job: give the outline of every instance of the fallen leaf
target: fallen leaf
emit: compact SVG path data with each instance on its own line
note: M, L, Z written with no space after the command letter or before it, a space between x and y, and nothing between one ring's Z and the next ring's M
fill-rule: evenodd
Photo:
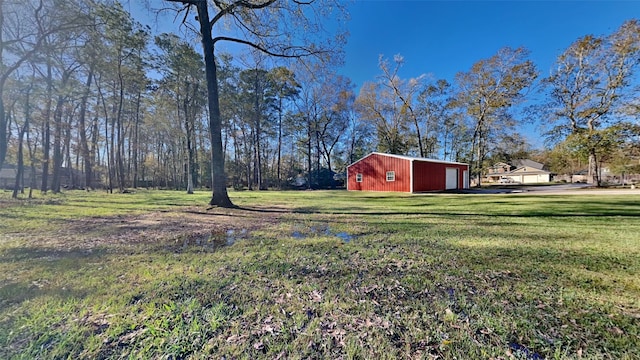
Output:
M322 294L316 290L315 290L311 293L310 297L311 296L312 301L317 302L321 302L322 300Z
M624 331L617 327L614 327L609 329L610 332L616 335L620 335L624 334Z
M263 331L264 332L268 332L272 334L274 333L274 328L269 324L265 324L267 325L264 325L262 329Z

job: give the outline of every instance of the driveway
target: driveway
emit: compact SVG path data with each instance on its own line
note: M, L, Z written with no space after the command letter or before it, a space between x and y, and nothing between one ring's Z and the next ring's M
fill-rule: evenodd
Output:
M525 194L530 195L534 194L547 195L627 195L640 195L640 188L632 189L628 188L620 189L593 188L588 184L559 184L557 185L533 186L509 185L502 185L499 187L484 188L480 189L473 188L461 191L464 193L471 194Z

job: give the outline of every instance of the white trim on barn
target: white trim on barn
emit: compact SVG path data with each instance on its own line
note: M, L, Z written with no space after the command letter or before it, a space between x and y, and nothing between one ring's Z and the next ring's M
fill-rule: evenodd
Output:
M391 154L377 152L373 152L356 161L349 165L350 166L356 164L373 155L378 155L397 158L411 161L412 162L416 160L426 162L430 162L444 164L467 165L469 164L459 162L447 161L440 160L427 158L415 157L401 155Z
M414 191L414 180L413 182L414 176L414 160L416 159L411 159L410 162L410 168L409 170L411 182L410 180L410 193L413 193Z

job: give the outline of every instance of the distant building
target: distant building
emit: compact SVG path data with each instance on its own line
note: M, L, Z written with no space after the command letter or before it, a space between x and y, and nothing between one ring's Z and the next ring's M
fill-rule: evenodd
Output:
M64 167L61 170L60 185L64 188L85 188L85 178L84 173L78 170ZM0 188L7 189L13 189L15 185L17 173L17 166L12 164L4 164L0 171ZM25 165L22 180L22 186L27 187L31 184L32 174L31 167ZM38 188L41 186L42 180L42 173L40 169L37 169L35 183ZM50 174L49 179L49 186L51 186L52 178Z
M500 183L510 182L526 184L541 183L547 183L551 181L551 173L545 169L544 165L529 159L513 160L510 164L501 162L496 164L490 168L486 178L487 182Z
M347 171L347 190L354 191L373 191L414 192L436 191L464 189L469 187L469 168L468 164L389 154L374 152L348 166Z
M14 186L15 182L16 175L17 169L12 165L5 164L0 170L0 188L8 189Z

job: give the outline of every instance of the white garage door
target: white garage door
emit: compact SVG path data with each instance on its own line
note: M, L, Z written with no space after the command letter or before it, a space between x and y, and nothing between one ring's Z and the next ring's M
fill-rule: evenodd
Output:
M458 189L458 169L456 168L446 168L446 188L447 190L452 189Z
M537 183L538 181L538 176L536 175L524 175L523 178L523 183Z

